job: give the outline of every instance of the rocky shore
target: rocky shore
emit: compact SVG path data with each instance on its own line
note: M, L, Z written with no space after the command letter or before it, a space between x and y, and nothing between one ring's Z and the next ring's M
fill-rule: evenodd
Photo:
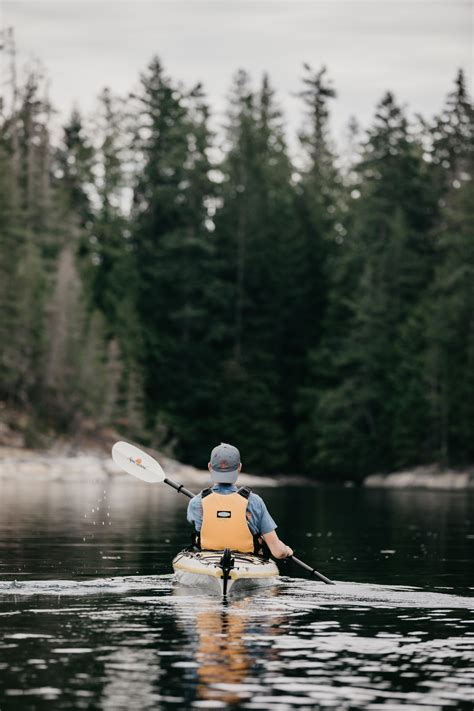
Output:
M86 483L96 482L113 477L122 477L132 480L132 478L117 467L110 456L100 451L82 451L70 452L57 449L42 451L14 447L0 446L0 480L15 479L32 479L44 481L60 481L65 480ZM208 471L203 471L156 453L156 456L169 478L202 489L209 480ZM279 485L274 478L253 475L243 473L239 478L240 484L258 488Z
M120 477L133 480L115 465L108 453L109 447L71 448L67 443L48 450L37 450L13 446L0 446L0 480L33 479L43 481L60 481L65 480L86 483L98 482L110 478ZM442 469L435 464L387 474L376 474L368 476L362 483L365 488L454 490L474 490L474 468L463 470ZM160 462L168 477L197 490L206 486L209 481L209 476L207 472L179 462L158 452L152 453ZM280 476L270 477L242 473L239 478L239 483L253 488L270 487L281 485L318 485L317 481L298 476Z
M449 469L444 469L435 464L428 466L422 466L407 470L386 474L376 474L368 476L364 481L363 485L368 488L422 489L443 490L463 490L470 489L474 490L474 469L459 470Z

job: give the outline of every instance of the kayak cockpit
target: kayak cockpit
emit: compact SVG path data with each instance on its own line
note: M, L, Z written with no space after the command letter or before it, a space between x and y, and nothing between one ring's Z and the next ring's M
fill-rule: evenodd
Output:
M197 550L183 551L176 556L173 561L173 567L177 582L190 587L197 587L218 592L224 596L235 590L268 586L276 583L279 575L278 569L274 561L265 559L257 555L237 552L227 549L223 551L206 551Z

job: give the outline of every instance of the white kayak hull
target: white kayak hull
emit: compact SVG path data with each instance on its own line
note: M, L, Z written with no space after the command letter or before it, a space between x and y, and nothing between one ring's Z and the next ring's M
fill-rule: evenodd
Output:
M219 564L224 551L182 551L173 560L173 567L177 583L191 587L199 587L223 595L224 591L224 573ZM275 563L271 560L266 560L256 555L233 552L234 565L230 571L226 584L226 594L274 585L278 580L279 571Z

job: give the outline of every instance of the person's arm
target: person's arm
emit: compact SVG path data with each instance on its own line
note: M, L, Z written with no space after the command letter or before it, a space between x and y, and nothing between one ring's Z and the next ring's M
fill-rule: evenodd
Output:
M279 538L276 532L277 525L269 513L265 504L262 498L252 492L249 499L248 514L251 517L249 522L252 532L263 538L273 556L278 559L283 559L293 554L292 549L284 544Z
M195 496L189 502L187 510L187 518L188 522L192 524L197 532L199 532L201 528L202 524L202 502L201 495L199 494Z
M289 556L293 555L293 550L288 546L281 541L278 536L275 530L262 534L262 538L268 546L272 555L278 559L283 559Z

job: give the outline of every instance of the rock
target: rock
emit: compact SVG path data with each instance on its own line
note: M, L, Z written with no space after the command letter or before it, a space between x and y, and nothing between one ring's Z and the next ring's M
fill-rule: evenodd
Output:
M12 447L0 447L0 479L23 479L34 478L41 481L64 480L86 482L95 482L116 476L126 476L110 457L95 451L90 452L82 451L73 454L64 449L62 445L58 443L54 450L45 452ZM197 492L209 484L210 479L208 470L202 471L164 456L156 455L168 477L181 483L193 485ZM276 479L247 474L241 474L239 478L239 484L257 488L279 485Z
M2 446L17 448L21 448L24 444L24 437L23 433L14 430L8 425L4 422L0 422L0 446L4 445Z
M443 469L437 465L431 465L417 467L413 469L387 474L376 474L368 476L363 483L364 486L370 488L409 488L441 490L461 490L474 488L474 470L469 470L461 471L449 469Z

